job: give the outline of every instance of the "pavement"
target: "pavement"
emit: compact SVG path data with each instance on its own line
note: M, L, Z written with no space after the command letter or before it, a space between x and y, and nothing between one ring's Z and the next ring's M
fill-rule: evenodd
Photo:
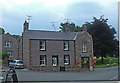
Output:
M18 80L22 82L25 81L23 82L29 81L29 82L31 81L40 82L38 81L43 82L83 82L84 80L84 82L88 81L86 82L92 81L90 82L99 81L118 81L118 66L114 66L116 67L102 68L96 68L95 71L90 71L74 72L43 72L33 71L26 69L16 69L17 74L18 78Z

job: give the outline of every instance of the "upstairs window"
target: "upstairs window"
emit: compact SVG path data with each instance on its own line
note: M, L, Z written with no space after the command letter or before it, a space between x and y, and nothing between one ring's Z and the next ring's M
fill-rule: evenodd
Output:
M40 64L41 66L45 66L46 64L46 56L45 55L41 55L40 58Z
M9 55L9 57L13 57L12 52L10 51L6 53L10 54Z
M83 41L83 51L81 52L87 52L86 45L85 41L84 43Z
M45 48L46 44L45 46L46 43L45 40L40 40L40 50L46 50Z
M11 43L9 42L5 42L5 47L11 47Z
M69 65L70 63L70 59L69 55L64 55L64 63L65 65Z
M69 50L69 42L68 41L64 41L64 49L65 51Z

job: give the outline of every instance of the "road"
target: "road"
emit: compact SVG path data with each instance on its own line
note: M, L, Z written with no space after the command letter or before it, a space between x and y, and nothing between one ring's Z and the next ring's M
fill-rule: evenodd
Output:
M118 79L118 67L116 66L117 67L103 68L96 68L95 71L90 72L90 71L74 72L41 72L33 71L26 69L16 69L18 77L18 80L21 81L110 81L112 80L117 81Z

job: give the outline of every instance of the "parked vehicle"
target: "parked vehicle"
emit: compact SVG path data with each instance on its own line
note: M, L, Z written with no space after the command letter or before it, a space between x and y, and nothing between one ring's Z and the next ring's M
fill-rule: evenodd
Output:
M13 60L8 60L8 65L11 65L13 62Z
M9 63L9 67L18 68L24 68L24 65L22 61L20 60L12 60L14 61Z

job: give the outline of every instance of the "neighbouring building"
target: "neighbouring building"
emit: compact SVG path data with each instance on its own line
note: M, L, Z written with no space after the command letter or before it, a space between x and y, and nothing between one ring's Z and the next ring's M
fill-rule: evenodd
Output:
M29 30L29 24L26 20L24 24L24 29L22 37L23 37L21 41L22 49L22 57L25 67L29 68L33 65L38 65L43 66L47 65L48 66L61 66L70 65L74 65L78 64L80 67L81 68L86 67L90 68L91 65L92 67L93 57L93 43L92 36L87 32L87 28L85 27L82 29L85 31L79 32L69 32L69 26L66 30L66 32L50 31L33 30Z
M20 44L18 39L10 34L8 33L0 35L2 36L2 51L6 51L9 55L9 60L20 59L20 51L19 44Z

